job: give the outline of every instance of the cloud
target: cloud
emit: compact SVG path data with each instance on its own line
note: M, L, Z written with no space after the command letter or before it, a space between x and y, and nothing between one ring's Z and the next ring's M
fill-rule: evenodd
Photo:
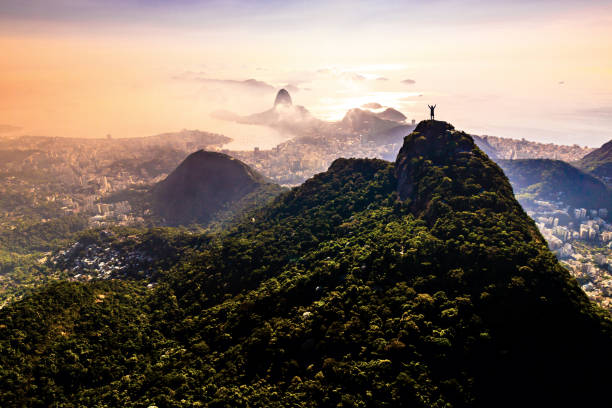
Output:
M210 78L203 76L204 72L196 72L188 71L181 74L174 76L174 79L180 80L191 81L202 83L226 85L250 90L267 91L275 91L277 88L265 82L254 79L241 80L227 79L222 79Z
M286 72L275 78L278 83L287 83L292 85L297 86L314 81L323 77L327 77L329 73L320 72L325 70L294 70L292 71Z
M367 67L355 67L355 69L346 68L343 71L336 68L322 68L312 72L312 77L308 80L323 79L335 79L346 80L356 82L362 82L374 80L379 81L388 81L389 79L373 73ZM287 81L293 83L298 83L295 81ZM376 69L380 67L372 67Z
M339 77L346 79L359 82L367 80L365 76L357 73L349 72L342 72Z
M181 73L173 76L173 79L178 80L197 80L204 77L207 74L203 71L199 71L197 72L191 71L185 71Z
M418 98L423 97L423 94L411 93L409 96L403 97L399 99L399 101L404 102L414 103L415 102L415 98Z
M240 115L238 115L232 112L225 110L219 110L211 112L210 116L217 119L220 119L228 121L236 121L240 119Z
M608 120L612 119L612 106L605 106L603 107L597 107L582 109L575 110L573 115L584 118L588 118L603 119Z
M416 83L416 81L412 79L405 79L400 82L403 84L412 85Z
M371 103L366 103L362 105L363 108L370 109L380 109L384 106L376 102L369 102Z
M23 128L6 124L0 124L0 133L10 133L15 132Z
M289 93L295 93L299 92L300 88L296 86L291 84L288 84L282 87L282 88L286 89Z
M221 81L224 83L228 83L242 86L246 86L252 88L263 90L275 90L275 87L262 81L260 81L253 79L249 79L242 81L229 80L225 80Z

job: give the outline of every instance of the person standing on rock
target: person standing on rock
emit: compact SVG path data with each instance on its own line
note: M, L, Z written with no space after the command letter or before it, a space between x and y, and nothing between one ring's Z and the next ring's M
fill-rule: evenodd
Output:
M436 107L436 105L430 106L432 105L428 105L428 106L430 110L430 116L431 120L434 120L434 111Z

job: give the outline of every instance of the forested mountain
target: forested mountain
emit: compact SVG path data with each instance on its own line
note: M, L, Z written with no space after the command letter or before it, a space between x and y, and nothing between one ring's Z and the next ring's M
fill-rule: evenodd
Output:
M261 195L266 197L275 195L282 191L280 187L271 183L244 163L222 153L199 150L186 158L168 177L153 188L152 195L152 206L156 214L164 219L168 225L186 225L192 223L206 224L215 218L217 212L230 210L233 205L243 206L240 200L259 201Z
M612 348L612 324L608 315L590 303L568 272L559 265L534 225L513 197L512 189L502 170L475 146L471 137L444 122L424 121L407 137L395 163L364 159L338 159L324 172L282 195L219 238L204 237L184 248L182 258L158 275L158 285L151 290L128 282L58 283L0 311L0 406L18 406L299 407L373 407L560 406L579 401L582 406L607 397Z
M601 181L595 177L582 171L563 161L546 159L522 159L520 160L499 160L498 163L502 168L512 184L516 194L525 199L537 199L551 201L561 201L567 205L578 208L612 208L612 191Z
M612 140L603 145L599 148L589 153L577 162L577 166L585 170L605 179L609 183L612 179Z

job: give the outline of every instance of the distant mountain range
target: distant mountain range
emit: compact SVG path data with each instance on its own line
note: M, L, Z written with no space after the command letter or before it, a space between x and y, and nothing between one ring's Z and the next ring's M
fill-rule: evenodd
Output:
M608 399L609 368L612 363L612 319L591 303L547 247L535 225L519 205L502 170L479 149L469 135L442 121L423 121L406 139L394 163L373 159L338 159L326 170L248 214L225 233L213 236L172 229L146 231L146 239L137 240L145 232L129 231L132 240L173 250L171 266L156 258L155 282L133 279L83 283L59 282L0 310L0 406L125 406L396 407L592 406ZM243 165L225 157L199 152L185 162L156 191L178 209L192 209L219 189L236 198L240 193L220 181L232 181L248 190L266 182ZM184 207L179 197L194 186L201 186L206 194L187 196L193 203Z
M244 116L237 115L226 111L218 111L212 115L217 118L247 124L268 126L285 131L300 137L324 137L328 134L343 134L362 135L365 141L377 143L395 143L400 142L402 137L408 134L415 126L404 123L407 117L397 110L392 108L374 110L355 108L348 111L341 121L329 122L315 118L305 107L293 104L291 96L286 89L282 89L277 92L273 107L262 112Z

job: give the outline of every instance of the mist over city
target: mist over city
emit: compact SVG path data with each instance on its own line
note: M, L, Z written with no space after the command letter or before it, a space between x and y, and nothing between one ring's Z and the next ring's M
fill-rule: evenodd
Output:
M100 0L4 0L0 1L0 395L1 407L481 407L608 406L612 355L612 7L610 0L505 1L459 0L404 1Z

